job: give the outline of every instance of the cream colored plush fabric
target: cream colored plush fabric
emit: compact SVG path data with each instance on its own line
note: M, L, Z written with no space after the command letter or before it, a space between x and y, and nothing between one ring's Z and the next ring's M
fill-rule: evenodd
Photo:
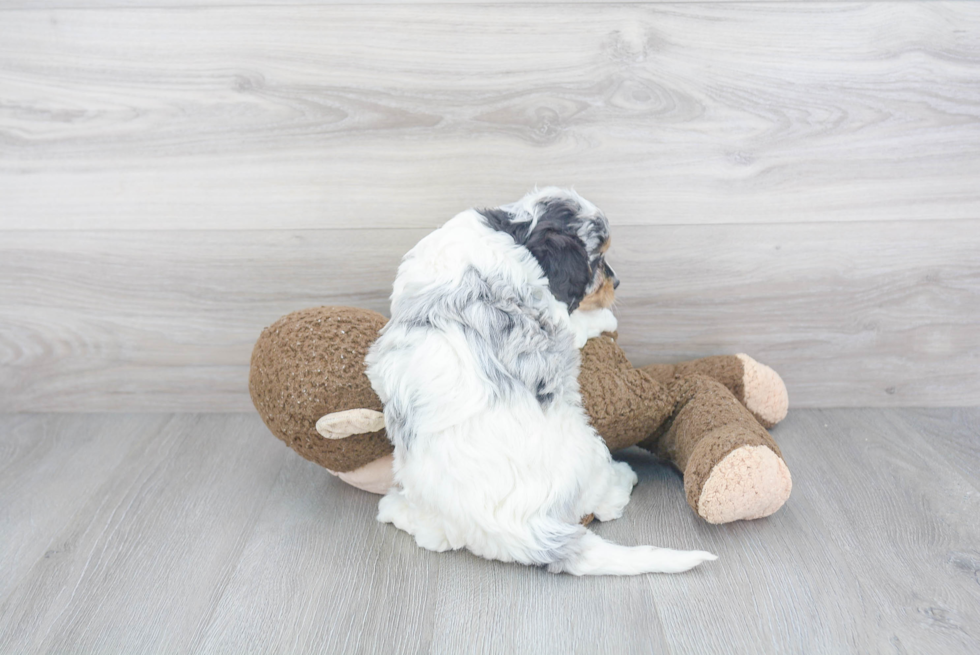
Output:
M316 431L326 439L342 439L353 435L379 431L385 428L384 417L383 413L374 410L363 408L359 408L324 415L316 423Z
M736 355L743 365L744 402L747 408L770 425L775 425L784 419L788 411L788 394L784 383L780 376L771 368L756 361L747 355L741 353Z
M369 492L383 495L387 493L393 483L393 455L387 455L352 471L346 472L336 472L327 470L345 482L355 487Z
M754 519L768 516L780 508L789 496L792 488L791 476L783 460L768 447L763 445L740 447L727 455L713 469L702 489L698 505L698 513L708 522L718 524L744 519Z

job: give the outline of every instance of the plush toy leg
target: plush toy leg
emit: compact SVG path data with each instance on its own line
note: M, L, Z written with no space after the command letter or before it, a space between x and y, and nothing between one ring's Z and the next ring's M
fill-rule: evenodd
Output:
M784 382L774 370L744 354L715 356L673 364L655 364L640 369L667 386L679 379L686 378L696 374L704 375L721 383L747 408L764 427L771 428L785 418L788 408L788 395Z
M377 432L384 429L384 418L382 412L361 408L328 414L320 418L316 424L316 430L324 439L337 440L350 439L357 436ZM354 487L377 494L386 494L393 483L393 456L389 454L373 460L351 471L333 471L327 467L328 471Z
M781 507L790 494L792 486L790 473L783 460L779 449L768 433L745 407L719 382L702 375L695 375L669 384L669 391L675 400L675 414L665 427L665 431L640 445L668 459L683 472L686 497L692 509L710 523L724 523L742 519L754 519L770 515Z

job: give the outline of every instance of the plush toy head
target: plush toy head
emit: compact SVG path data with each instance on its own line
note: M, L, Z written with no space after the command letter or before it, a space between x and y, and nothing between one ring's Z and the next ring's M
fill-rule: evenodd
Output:
M320 307L298 311L283 317L262 332L252 353L249 387L254 405L272 433L305 458L336 472L351 471L391 453L393 448L382 430L335 440L323 438L316 430L316 421L324 415L349 409L364 408L380 411L382 407L365 374L365 355L387 319L377 312L349 307Z

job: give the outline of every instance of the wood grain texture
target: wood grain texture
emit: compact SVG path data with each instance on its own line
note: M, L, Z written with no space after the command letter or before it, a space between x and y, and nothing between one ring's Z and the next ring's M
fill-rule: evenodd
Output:
M189 405L196 411L250 410L251 406L246 387L251 348L263 328L288 312L310 306L339 303L384 311L398 260L426 231L337 231L295 232L12 232L0 245L0 402L5 411L51 411L73 407L78 411L174 408Z
M619 290L620 343L636 366L742 351L775 368L788 384L791 406L980 406L980 260L980 221L961 222L820 224L765 226L692 226L685 228L625 228L616 232L613 260L624 281Z
M16 581L26 575L37 560L61 557L66 546L57 539L74 516L111 476L118 475L118 467L130 450L159 435L165 421L159 417L95 416L81 420L75 415L8 415L0 415L0 496L3 500L0 518L0 599L6 598Z
M252 416L170 417L161 430L157 417L144 417L144 425L151 430L116 431L114 440L104 451L110 457L114 448L127 451L112 477L91 494L57 536L58 547L36 561L28 573L20 577L0 605L0 652L188 652L187 645L209 620L209 613L220 596L282 464L285 453ZM100 418L77 415L71 435L93 432ZM82 478L89 474L79 461L71 473ZM66 438L63 445L70 453L75 442Z
M623 282L617 294L621 344L635 365L745 351L779 370L788 384L792 406L948 406L980 404L980 259L980 221L932 221L928 222L617 228L609 257ZM389 290L399 259L426 230L326 230L322 231L72 232L6 232L0 245L0 406L5 411L250 411L247 378L251 348L263 328L285 314L306 307L330 304L359 306L387 313Z
M578 4L601 5L645 5L689 3L706 4L724 2L745 4L747 0L539 0L532 2L525 0L497 0L491 3L484 0L439 0L435 2L420 2L416 0L362 0L358 5L439 5L443 6L458 5L486 5L518 7L530 4L549 5L574 5ZM4 10L68 9L146 8L148 3L141 0L4 0ZM208 0L207 7L238 7L261 6L291 7L298 6L310 7L355 4L347 0ZM201 6L193 0L154 0L151 7L184 8ZM766 2L785 2L785 0L748 0L754 4ZM795 0L801 2L825 3L825 0ZM869 0L841 0L865 3Z
M788 3L624 5L322 6L5 11L0 22L0 229L260 229L346 227L433 227L461 207L510 201L535 184L573 185L605 209L616 225L963 219L980 219L980 6L975 3Z
M641 477L624 518L593 529L618 543L706 548L720 559L685 575L579 579L477 558L464 552L432 553L419 549L408 535L373 520L378 497L357 491L281 446L254 415L172 416L75 416L70 426L61 416L0 418L0 450L25 443L33 432L39 444L57 440L67 462L75 451L126 452L107 480L81 460L71 471L83 488L98 488L52 537L65 548L17 569L0 600L0 648L3 652L334 653L554 653L587 652L644 653L933 652L964 655L980 650L980 528L976 521L980 505L975 483L948 465L949 452L975 449L975 435L960 428L980 422L980 410L841 409L795 411L773 432L794 475L794 493L785 506L771 518L714 527L696 518L685 503L680 475L636 449L621 453ZM62 481L44 474L44 458L17 457L3 471L12 480L30 480L34 492L51 498ZM26 515L8 513L18 498L5 493L0 498L5 533L19 541L36 530ZM31 518L43 521L62 510L45 506ZM949 435L941 446L933 433Z
M794 425L800 440L796 457L786 458L794 473L794 496L798 519L808 521L810 532L826 536L800 547L808 567L832 571L820 584L798 590L837 606L845 621L860 627L852 638L858 652L970 652L977 649L980 638L980 587L977 580L980 558L977 539L980 499L970 481L950 468L943 449L926 439L913 411L838 411L797 412ZM890 625L887 631L866 630L868 625Z
M917 408L908 410L902 416L909 416L909 420L915 423L922 438L935 448L947 461L949 465L980 492L980 419L980 413L969 409L938 410L931 408Z

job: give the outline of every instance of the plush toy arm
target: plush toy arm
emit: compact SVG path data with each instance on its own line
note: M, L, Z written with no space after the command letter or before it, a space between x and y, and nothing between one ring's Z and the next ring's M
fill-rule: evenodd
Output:
M698 374L714 379L726 387L753 415L765 428L771 428L785 418L788 410L788 395L784 382L774 370L744 354L715 356L673 364L655 364L639 369L667 386L678 379Z

